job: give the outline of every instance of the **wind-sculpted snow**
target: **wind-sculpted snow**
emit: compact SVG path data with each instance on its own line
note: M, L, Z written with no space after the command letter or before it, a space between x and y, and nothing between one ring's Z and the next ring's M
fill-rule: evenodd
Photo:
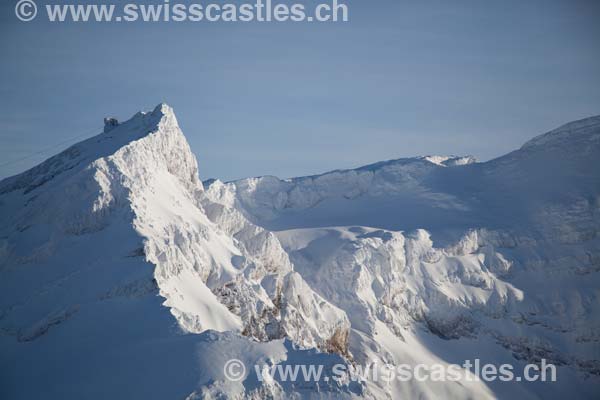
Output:
M389 324L389 328L401 335L401 330L415 320L424 320L429 324L453 322L460 319L464 335L471 335L475 324L469 322L472 310L479 310L491 316L504 316L506 305L523 300L522 292L496 277L509 272L511 265L492 248L479 248L477 232L470 232L456 247L443 249L435 248L428 233L421 229L406 237L400 232L354 227L280 232L279 236L290 252L298 271L331 302L343 308L350 317L353 328L372 335L377 319ZM460 332L445 332L440 328L439 333L449 337L462 336Z
M600 155L600 117L577 121L530 141L517 151L483 164L470 157L427 156L381 162L359 168L285 180L272 177L250 178L234 182L200 181L197 163L170 107L161 104L153 112L139 113L121 125L112 120L109 130L70 148L30 170L0 182L0 340L0 392L8 398L413 398L564 397L577 388L582 397L592 397L600 389L600 300L600 176L595 166ZM289 382L258 379L253 365L345 364L352 375L357 367L378 364L458 364L478 358L494 365L509 362L517 368L544 358L559 366L558 382L394 381ZM231 358L242 360L250 371L240 382L225 379L223 366Z

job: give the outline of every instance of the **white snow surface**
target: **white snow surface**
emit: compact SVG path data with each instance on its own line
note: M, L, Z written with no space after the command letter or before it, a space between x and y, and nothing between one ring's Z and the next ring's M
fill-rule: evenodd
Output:
M140 114L104 133L73 146L28 171L0 182L0 393L3 398L349 398L560 398L576 392L583 398L594 398L600 390L600 227L600 116L573 122L529 141L520 149L490 162L478 163L473 157L429 156L386 161L351 170L338 170L320 175L282 180L275 177L251 178L233 182L200 181L197 163L170 107L162 103L152 111ZM260 382L252 371L253 364L344 364L349 367L376 363L447 365L477 359L494 364L511 363L518 369L543 358L558 365L558 382L487 382L466 380L458 382L316 382L297 385L282 381ZM222 366L231 358L241 359L250 370L241 382L227 381Z

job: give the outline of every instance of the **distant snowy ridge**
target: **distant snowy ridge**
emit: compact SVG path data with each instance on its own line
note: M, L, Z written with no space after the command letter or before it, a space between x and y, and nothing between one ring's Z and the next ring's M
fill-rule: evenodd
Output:
M280 211L287 209L308 209L329 198L338 198L352 199L365 195L384 195L408 191L426 194L427 189L421 186L419 179L439 167L449 167L472 164L476 161L473 157L439 156L423 156L423 157L400 159L381 162L349 170L337 170L319 175L283 180L270 176L251 178L228 183L222 188L223 183L217 180L210 181L209 195L215 191L228 190L224 187L234 187L237 194L236 200L240 202L242 209L247 209L251 215L260 218L271 219ZM443 196L439 200L439 206L452 205L452 200ZM431 199L434 200L436 194L431 193Z
M565 124L547 133L538 136L525 143L522 148L526 148L534 146L541 146L555 144L564 144L569 145L568 141L575 141L581 139L595 141L600 140L600 135L598 132L600 129L600 116L594 116Z

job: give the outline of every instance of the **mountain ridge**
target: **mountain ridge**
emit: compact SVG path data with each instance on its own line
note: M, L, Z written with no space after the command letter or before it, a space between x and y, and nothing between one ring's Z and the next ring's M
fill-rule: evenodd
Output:
M245 179L229 183L200 181L197 163L170 107L161 103L152 112L141 113L101 134L75 145L30 170L0 182L0 348L7 357L0 361L5 389L11 398L29 398L41 395L23 379L37 379L50 397L63 398L69 393L84 397L181 398L248 398L399 397L417 394L427 398L562 397L576 388L589 399L600 385L600 356L594 331L600 326L600 303L596 289L600 279L600 180L592 167L600 152L597 125L573 124L566 131L576 133L571 147L532 145L485 163L473 163L470 158L418 158L288 180L271 177ZM492 363L509 361L519 366L545 358L559 365L560 384L456 382L311 382L297 387L283 381L259 382L251 366L280 364L294 360L302 364L439 363L443 365L477 357ZM230 358L242 359L250 371L243 381L232 382L223 375L223 364ZM557 169L552 183L542 179L551 167Z

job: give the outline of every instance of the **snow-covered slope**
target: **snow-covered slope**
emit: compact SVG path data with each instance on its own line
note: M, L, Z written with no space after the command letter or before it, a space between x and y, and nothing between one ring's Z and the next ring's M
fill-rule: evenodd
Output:
M199 360L196 348L203 337L194 335L208 330L237 332L236 341L289 339L300 346L328 351L332 348L346 350L347 344L336 339L346 337L350 325L345 314L318 296L295 271L274 235L230 213L231 220L221 228L210 220L202 206L203 188L198 176L197 164L170 108L160 104L152 113L140 113L114 129L72 147L23 174L0 183L2 223L0 249L0 289L3 386L11 397L34 397L43 392L64 398L72 390L79 397L122 397L142 385L162 387L156 391L148 387L147 392L159 398L182 396L196 391L199 375L193 376ZM111 367L131 369L120 374L123 381L107 386L103 382L113 380ZM180 374L174 383L159 377ZM33 378L39 380L34 386L24 384ZM18 378L26 373L31 379Z
M382 323L407 342L419 328L448 341L446 346L437 346L435 353L444 359L465 361L493 351L492 360L508 359L534 362L543 357L562 366L560 384L489 384L496 395L558 396L576 386L589 395L598 389L600 373L600 347L597 334L600 330L600 170L596 167L600 156L600 117L593 117L566 125L530 141L520 149L490 162L442 162L457 157L424 157L387 161L352 170L341 170L315 176L282 180L272 177L253 178L227 183L212 181L206 193L214 201L239 210L256 224L275 231L298 271L319 294L348 313L352 326L350 352L358 357L364 346L355 337L373 337ZM476 342L487 341L485 348Z
M382 162L360 168L286 180L268 176L227 183L211 181L204 187L199 178L197 162L178 126L173 110L162 103L151 112L139 113L127 121L70 148L25 173L0 181L0 394L7 398L217 398L221 397L392 398L411 396L428 398L561 397L577 387L582 396L592 397L600 388L600 285L600 175L595 166L600 155L600 117L577 121L528 142L523 148L491 162L478 163L471 157L430 156ZM557 383L447 382L314 382L297 385L284 381L260 382L252 371L239 383L225 380L223 365L231 358L241 359L249 368L256 364L344 364L351 368L372 363L449 364L477 358L496 364L508 362L520 366L543 358L560 365Z

